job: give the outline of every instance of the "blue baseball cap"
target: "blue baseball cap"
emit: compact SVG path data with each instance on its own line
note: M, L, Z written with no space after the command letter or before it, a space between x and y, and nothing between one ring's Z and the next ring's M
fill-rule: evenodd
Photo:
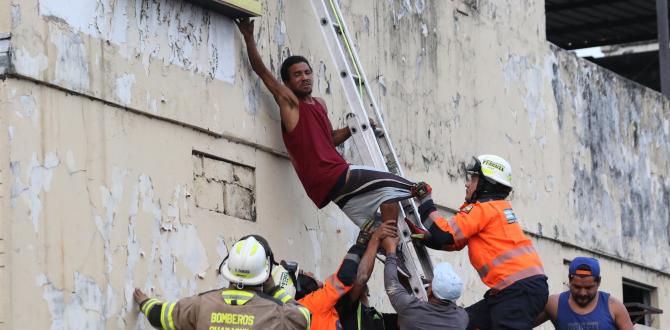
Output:
M569 276L589 277L588 276L600 277L600 268L598 260L593 258L585 257L576 257L571 261L569 268ZM583 268L582 266L587 266ZM581 267L582 269L577 269Z

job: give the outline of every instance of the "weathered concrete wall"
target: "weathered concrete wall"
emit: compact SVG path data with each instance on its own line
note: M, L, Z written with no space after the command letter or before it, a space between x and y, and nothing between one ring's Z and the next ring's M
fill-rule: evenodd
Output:
M11 74L0 86L0 146L0 215L0 283L3 293L0 327L103 328L146 328L132 302L132 287L141 287L164 299L172 299L223 285L214 268L235 239L250 232L266 235L277 255L295 260L324 278L335 268L357 232L334 205L318 211L306 197L285 154L280 136L278 111L272 98L249 69L243 45L231 20L180 0L78 0L65 7L57 0L0 1L0 32L11 32ZM668 311L670 179L666 175L670 158L669 123L670 107L663 97L545 43L543 4L530 1L342 1L342 6L408 177L432 182L437 203L453 209L460 204L464 191L462 164L475 154L495 153L508 158L515 170L514 204L525 228L533 233L550 277L552 293L563 290L566 270L562 260L585 254L600 257L606 271L602 287L620 297L622 275L656 287L657 306ZM259 48L271 70L276 71L287 54L304 54L316 72L315 94L325 97L334 126L342 126L346 103L309 1L264 1L265 15L256 22ZM435 253L435 258L453 261L465 278L466 290L461 303L467 305L479 299L485 289L468 262L466 253ZM374 303L386 310L378 271L373 280ZM667 327L670 317L656 317L656 326ZM341 150L351 156L349 144Z

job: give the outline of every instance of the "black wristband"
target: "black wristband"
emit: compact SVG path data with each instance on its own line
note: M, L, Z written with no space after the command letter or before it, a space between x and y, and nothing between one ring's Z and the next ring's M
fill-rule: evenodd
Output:
M142 302L139 303L139 309L142 310L142 306L151 299L149 298L144 299Z
M432 199L428 199L419 206L419 213L421 217L421 218L424 222L429 216L432 212L437 211L437 208L436 208Z

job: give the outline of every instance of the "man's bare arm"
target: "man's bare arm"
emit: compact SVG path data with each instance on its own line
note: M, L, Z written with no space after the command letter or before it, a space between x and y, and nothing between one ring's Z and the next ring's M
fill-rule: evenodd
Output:
M345 142L345 141L351 137L351 133L349 127L345 127L340 129L334 130L332 132L332 136L333 144L334 146L338 146Z
M631 320L627 310L622 302L611 296L609 297L608 304L611 312L612 312L614 319L616 328L619 330L633 330L634 328Z
M254 26L254 22L247 18L243 18L235 22L244 38L247 50L248 57L253 71L260 77L264 84L273 95L275 100L280 108L280 115L284 126L287 131L292 131L298 121L298 99L290 89L276 79L272 73L267 68L263 62L257 47L253 36Z
M375 231L369 241L363 256L361 259L357 272L356 279L352 288L349 293L351 299L354 303L359 300L361 295L364 291L364 288L371 276L374 268L375 261L375 257L382 240L387 237L396 237L397 229L395 225L395 221L389 221L384 223L378 228Z
M556 315L558 306L558 295L550 295L543 311L536 317L534 325L536 327L542 324L548 320L554 321L556 319Z

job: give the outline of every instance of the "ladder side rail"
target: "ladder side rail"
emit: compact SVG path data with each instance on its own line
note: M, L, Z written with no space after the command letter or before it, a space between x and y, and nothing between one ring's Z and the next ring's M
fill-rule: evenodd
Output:
M338 71L347 75L343 77L340 73L340 81L341 85L345 91L345 95L352 108L352 112L360 114L366 114L363 102L359 95L353 80L349 63L343 59L347 58L344 50L338 39L338 36L334 26L335 22L330 11L324 1L315 0L312 4L317 17L321 20L322 30L322 34L327 41L326 44L331 54L337 54L340 56L332 56ZM367 151L357 146L359 154L369 153L367 165L387 170L386 163L383 157L374 157L375 153L382 155L381 151L378 144L369 142L374 138L374 134L369 130L365 130L360 133L366 136L365 141L365 145L373 151ZM364 115L366 123L369 120ZM313 3L317 1L318 4Z
M398 175L404 177L404 172L400 165L399 160L388 134L388 131L385 125L375 98L371 90L367 77L363 68L355 45L350 37L349 31L338 4L334 2L331 7L335 10L335 15L341 18L340 23L340 27L342 30L342 37L346 39L352 50L350 54L353 57L352 62L360 73L359 79L363 79L363 85L370 100L377 121L377 125L383 130L384 134L382 138L385 141L392 156L392 160L397 164ZM364 106L363 111L366 115L364 120L368 122L367 112ZM346 55L346 53L342 53L342 55ZM332 2L334 0L327 0Z
M378 140L372 129L360 129L363 127L359 121L355 126L361 133L353 140L364 164L387 170L387 162L379 142L385 142L385 151L390 153L394 162L401 175L402 171L382 119L357 55L338 5L330 0L319 1L319 5L315 4L313 0L312 4L315 12L322 21L322 33L327 41L327 47L332 55L339 54L332 57L340 72L345 72L341 77L341 83L344 89L348 101L352 108L352 112L365 119L366 128L370 128L366 107L363 102L362 91L357 90L362 80L368 98L371 100L375 115L384 133L383 141ZM432 266L425 247L417 246L411 239L407 225L403 222L401 216L399 223L399 232L401 239L402 251L406 265L414 274L409 280L414 294L423 300L427 299L426 293L421 278L426 278L426 269L432 273ZM327 7L325 1L329 1L332 9L340 18L337 26L340 30L340 34L336 31L332 12ZM351 66L346 59L353 61L358 74L359 84L357 87L353 76ZM351 57L347 57L341 43L340 37L345 38L350 47L347 52ZM402 203L400 203L402 216L406 215ZM414 215L418 214L414 204L411 200ZM422 267L417 267L416 260L417 258ZM428 278L433 278L431 273ZM329 31L323 30L328 27Z
M360 118L356 115L351 113L346 116L347 124L351 132L351 137L362 161L363 165L371 166L377 168L387 170L383 155L379 149L377 142L372 134L371 130L361 130Z

